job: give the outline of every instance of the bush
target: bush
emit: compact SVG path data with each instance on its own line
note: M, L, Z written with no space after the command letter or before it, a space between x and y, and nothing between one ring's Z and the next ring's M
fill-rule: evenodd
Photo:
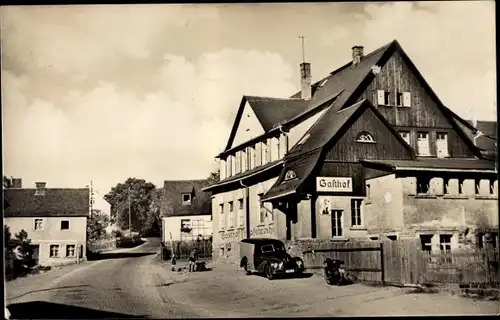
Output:
M144 242L139 235L133 235L129 236L123 236L117 239L117 247L122 248L129 248L137 246L143 244Z

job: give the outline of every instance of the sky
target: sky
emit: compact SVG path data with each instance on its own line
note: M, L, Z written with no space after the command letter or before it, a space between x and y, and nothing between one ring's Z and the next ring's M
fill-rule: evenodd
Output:
M194 4L188 5L154 4L142 5L1 7L3 167L5 175L23 178L23 187L34 187L34 181L46 181L48 187L85 187L91 181L103 195L113 186L131 177L145 179L160 187L165 180L206 178L217 166L214 157L225 147L242 95L288 97L300 89L299 64L303 58L299 36L305 36L305 57L312 66L313 81L318 80L350 60L352 45L364 45L366 54L396 38L444 104L463 117L481 120L496 120L496 70L494 1L447 1L439 2L244 4Z

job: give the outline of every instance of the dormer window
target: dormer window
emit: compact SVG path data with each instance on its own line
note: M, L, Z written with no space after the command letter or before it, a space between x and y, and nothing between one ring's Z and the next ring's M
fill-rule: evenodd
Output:
M369 143L374 143L376 142L371 134L367 132L362 132L359 134L358 135L356 139L356 142Z
M286 181L291 180L296 178L296 173L295 175L294 171L290 170L288 171L287 171L285 175L285 179L284 180Z
M191 204L192 196L192 195L188 193L184 193L183 195L182 193L182 203L185 204Z

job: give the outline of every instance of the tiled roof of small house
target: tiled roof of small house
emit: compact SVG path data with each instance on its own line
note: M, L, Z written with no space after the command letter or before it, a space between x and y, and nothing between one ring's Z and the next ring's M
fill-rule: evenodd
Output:
M211 214L211 196L210 192L205 192L201 189L209 185L209 181L206 179L199 179L197 180L168 180L164 181L164 185L161 194L161 215L165 217L172 216L201 215L206 215ZM191 203L183 203L182 195L187 193L191 194Z
M85 188L44 188L44 195L35 195L37 189L33 188L17 188L13 189L4 189L3 192L5 204L4 217L83 217L89 215L89 189Z

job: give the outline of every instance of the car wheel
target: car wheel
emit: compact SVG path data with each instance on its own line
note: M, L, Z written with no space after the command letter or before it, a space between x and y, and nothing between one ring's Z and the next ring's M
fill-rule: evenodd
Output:
M248 266L245 262L244 268L246 276L247 275L251 275L252 273L248 268Z
M271 280L273 279L273 275L271 265L267 264L264 269L265 274L267 278L267 279Z

